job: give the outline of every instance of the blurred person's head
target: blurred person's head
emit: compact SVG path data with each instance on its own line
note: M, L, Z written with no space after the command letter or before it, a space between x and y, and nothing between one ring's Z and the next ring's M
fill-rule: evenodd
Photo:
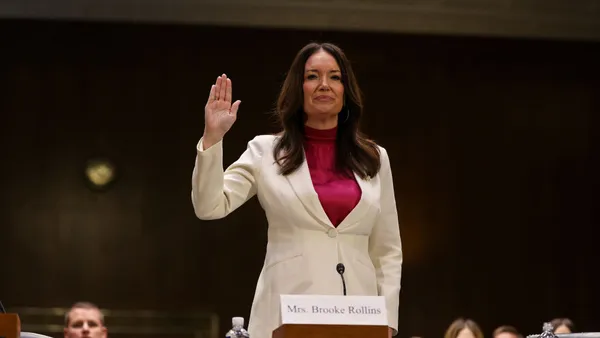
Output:
M493 334L493 338L523 338L523 336L515 327L508 325L502 325L494 330Z
M554 330L553 332L557 334L564 334L573 333L575 330L573 322L568 318L556 318L551 321L551 325L553 326Z
M107 338L107 329L104 323L104 316L100 309L94 304L87 302L78 302L72 306L65 315L64 338Z
M471 319L459 318L454 321L448 328L445 333L444 338L483 338L484 336L482 331L477 323Z

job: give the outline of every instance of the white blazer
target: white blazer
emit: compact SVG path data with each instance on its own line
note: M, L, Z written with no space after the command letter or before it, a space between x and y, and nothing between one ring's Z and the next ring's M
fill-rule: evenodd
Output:
M249 321L248 330L252 338L271 338L273 330L281 325L279 295L284 294L304 294L343 295L342 283L335 266L340 262L345 265L345 276L348 295L380 295L386 298L389 326L397 333L399 299L402 259L402 249L392 177L388 155L384 148L379 147L381 154L381 169L378 175L369 180L363 180L355 175L362 191L362 196L358 204L337 228L333 226L324 211L313 186L306 161L292 174L285 176L278 173L278 167L272 154L276 135L260 135L251 140L242 156L224 171L222 141L204 150L201 139L197 145L197 154L192 177L192 201L196 216L204 221L224 218L256 194L268 220L268 240L265 261L257 283Z

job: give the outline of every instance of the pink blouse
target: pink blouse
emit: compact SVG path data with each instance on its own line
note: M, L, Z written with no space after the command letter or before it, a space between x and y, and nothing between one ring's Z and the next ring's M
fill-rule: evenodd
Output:
M319 130L305 126L305 154L312 181L322 206L325 212L334 226L337 227L354 208L361 198L361 190L354 176L350 177L335 170L335 160L337 127L326 130Z

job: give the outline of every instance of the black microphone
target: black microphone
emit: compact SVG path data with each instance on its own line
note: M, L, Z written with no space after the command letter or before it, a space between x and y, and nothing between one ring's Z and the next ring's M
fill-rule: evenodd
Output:
M337 272L340 274L342 280L343 288L343 295L346 296L346 289L345 280L343 275L345 271L345 267L343 263L338 263L336 267Z
M0 313L1 313L5 314L6 312L6 311L1 301L0 302Z

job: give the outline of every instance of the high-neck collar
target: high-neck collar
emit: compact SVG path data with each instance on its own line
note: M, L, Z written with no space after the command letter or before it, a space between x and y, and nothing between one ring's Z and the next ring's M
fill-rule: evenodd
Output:
M305 125L304 127L305 135L307 141L316 142L335 142L337 134L337 126L329 129L316 129Z

